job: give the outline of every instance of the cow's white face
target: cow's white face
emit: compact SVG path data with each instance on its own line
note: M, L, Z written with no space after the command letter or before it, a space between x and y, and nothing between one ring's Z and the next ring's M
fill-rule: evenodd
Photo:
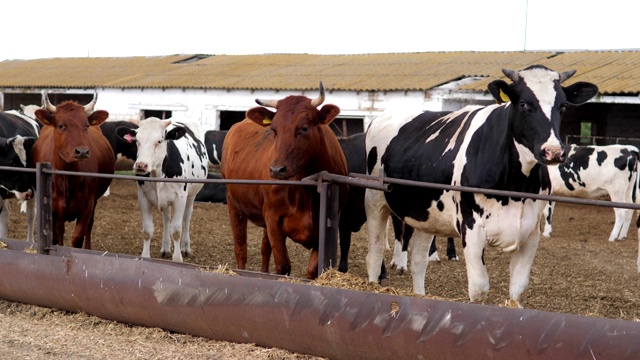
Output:
M137 175L142 175L159 176L163 160L167 153L167 146L166 137L167 127L171 124L171 120L161 120L157 118L148 118L140 122L137 130L136 141L138 150L137 159L134 165L134 170Z

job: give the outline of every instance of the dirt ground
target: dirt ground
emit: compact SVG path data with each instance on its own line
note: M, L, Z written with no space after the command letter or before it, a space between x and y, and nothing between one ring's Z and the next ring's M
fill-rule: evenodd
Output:
M524 306L529 309L637 321L640 317L640 282L636 264L638 249L635 220L625 241L607 242L614 220L614 213L610 208L559 203L556 207L553 236L542 239L533 266L529 288L524 294ZM111 358L117 354L130 358L219 358L223 359L258 358L270 359L311 358L306 356L248 345L231 344L166 332L158 329L144 329L116 323L81 314L72 314L20 304L0 301L0 358ZM110 196L99 200L92 240L94 250L139 255L142 249L140 213L137 202L135 182L127 180L114 180ZM187 261L203 265L236 267L226 205L199 202L195 206L191 225L192 255ZM456 244L460 261L430 262L426 279L426 288L429 295L462 302L468 301L466 274L461 244L458 238ZM491 282L488 304L503 305L508 298L508 255L490 248L485 256ZM367 237L364 229L353 236L350 258L350 273L366 279ZM299 245L289 242L293 276L304 277L309 252ZM261 229L250 225L250 245L248 269L259 270ZM9 238L25 239L24 217L14 206L11 220ZM390 285L399 290L411 290L411 275L391 272ZM152 257L159 257L162 226L160 215L155 213L156 234L151 247ZM446 239L438 239L437 244L444 260ZM61 339L61 335L75 329L79 331L68 341ZM90 341L91 348L74 347L79 341ZM69 223L67 236L73 231ZM388 252L386 261L391 260Z

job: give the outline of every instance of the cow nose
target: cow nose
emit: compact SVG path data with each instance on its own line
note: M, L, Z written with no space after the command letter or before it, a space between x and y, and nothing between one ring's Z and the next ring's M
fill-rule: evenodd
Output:
M548 147L543 150L544 152L544 157L546 161L550 164L555 164L562 163L566 157L566 153L565 152L561 146L554 146L552 147Z
M134 165L134 169L136 172L145 173L146 173L148 168L148 164L144 162L136 162Z
M287 170L286 166L282 165L283 166L270 166L270 168L271 176L274 178L279 179L283 178Z
M89 158L89 148L85 147L77 147L79 148L75 148L75 157L78 159L85 159Z

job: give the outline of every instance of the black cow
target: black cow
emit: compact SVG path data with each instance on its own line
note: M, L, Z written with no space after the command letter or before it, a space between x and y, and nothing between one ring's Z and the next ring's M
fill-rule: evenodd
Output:
M556 165L565 160L566 152L559 135L561 118L567 107L584 103L597 94L597 87L590 83L578 82L565 88L560 84L571 77L576 71L558 73L538 64L520 71L502 70L513 83L497 80L490 83L488 89L500 104L485 106L470 106L454 112L392 113L384 114L373 121L366 133L367 172L378 177L383 171L386 177L426 182L550 195L551 185L546 165ZM489 279L483 257L486 246L494 246L511 253L510 276L510 300L519 306L521 295L528 285L530 272L540 238L540 223L545 202L528 198L497 196L394 184L393 191L387 192L367 189L365 196L369 242L367 261L369 281L378 282L388 216L392 211L414 229L411 261L414 293L425 294L424 280L428 262L427 254L433 235L462 238L467 272L469 297L471 301L484 301L489 290Z
M339 224L340 250L340 260L338 270L342 272L348 272L348 255L350 248L352 233L358 232L367 220L364 205L365 187L351 186L349 190L348 199L342 211ZM338 138L341 147L346 159L349 173L362 174L366 173L365 133L360 133L344 138ZM394 257L391 263L391 268L396 268L401 272L406 271L408 240L412 232L409 227L396 217L392 216L396 242L394 249ZM453 243L453 238L449 238L447 252L448 258L458 260ZM438 257L435 241L434 241L429 252L430 257L435 253L434 260ZM383 261L381 269L380 280L387 279L386 268ZM404 265L401 260L402 256L404 260Z
M222 148L224 140L226 136L227 132L226 130L210 130L205 132L205 144L209 158L210 164L215 165L219 165L222 154Z
M121 127L125 127L131 129L137 129L138 126L128 121L119 121L109 120L100 125L100 129L109 142L114 152L114 155L117 161L118 154L131 160L136 160L137 154L137 146L135 140L129 139L130 141L126 142L119 138L116 133L116 128Z
M220 203L227 204L226 195L227 189L226 184L222 183L205 183L202 189L198 193L195 198L195 202L203 202ZM221 175L214 173L209 173L206 179L222 179Z
M23 168L28 168L28 156L39 135L40 129L38 122L28 116L15 111L8 111L0 114L0 166ZM1 170L0 175L0 185L3 189L0 193L0 238L6 238L8 233L9 211L8 199L15 197L22 201L27 201L26 211L27 215L27 241L34 242L33 229L35 217L35 203L34 199L35 183L35 174L33 173Z

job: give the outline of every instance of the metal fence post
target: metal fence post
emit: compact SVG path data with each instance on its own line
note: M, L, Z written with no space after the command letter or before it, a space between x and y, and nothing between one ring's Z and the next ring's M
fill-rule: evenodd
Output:
M52 207L51 203L52 187L52 174L46 173L42 170L51 170L51 163L37 163L36 165L37 213L37 236L36 241L38 254L48 254L52 246Z
M319 276L325 271L337 266L338 227L339 219L339 186L335 183L329 183L322 181L322 177L319 178L318 191L320 194L319 233L318 273Z

